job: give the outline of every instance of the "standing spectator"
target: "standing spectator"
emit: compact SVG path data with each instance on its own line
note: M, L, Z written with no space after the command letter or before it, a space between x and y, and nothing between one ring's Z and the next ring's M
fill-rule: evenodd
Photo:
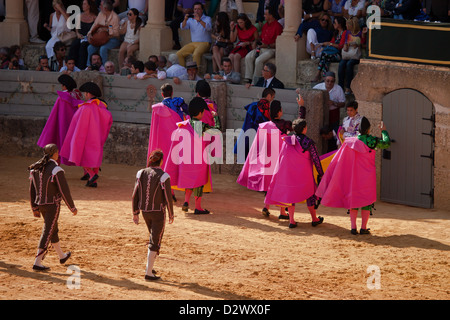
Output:
M50 65L50 70L58 72L62 69L61 68L65 66L66 48L65 44L61 41L57 41L54 45L53 50L54 53L50 59L49 63Z
M320 56L322 49L321 43L328 42L332 39L333 33L333 29L330 18L326 12L322 12L318 20L314 19L307 21L303 21L300 25L295 36L294 35L294 40L297 41L301 38L304 32L308 33L307 34L306 47L306 51L311 55L311 59L315 59L315 58Z
M228 12L228 4L229 0L220 0L220 4L219 11L222 12ZM234 0L233 2L235 3L237 10L239 14L244 13L243 2L242 0Z
M52 4L55 11L50 17L49 24L45 23L44 27L51 32L51 39L47 43L45 47L47 55L50 59L55 54L53 49L56 42L60 41L59 36L65 32L69 32L70 31L67 27L66 21L69 16L66 12L61 0L53 0Z
M177 53L180 65L185 66L185 56L192 54L194 60L197 64L197 66L201 64L202 55L210 50L211 40L211 35L212 25L211 18L205 15L204 14L204 8L202 3L196 2L193 7L194 13L194 17L189 17L189 14L186 14L183 21L180 26L182 30L190 30L191 36L191 42L182 47Z
M267 62L264 66L262 70L262 77L259 78L255 86L259 87L268 88L280 89L284 89L284 85L280 80L275 77L276 73L276 66L272 63ZM249 84L247 84L247 87L249 87Z
M67 74L69 74L73 72L77 72L81 70L75 65L75 58L71 57L67 56L69 57L65 57L65 66L64 66L58 71Z
M233 21L230 23L231 33L230 39L232 43L238 41L234 48L232 50L229 56L232 62L234 71L240 73L241 71L241 59L246 57L247 53L256 48L256 43L259 39L259 34L257 28L253 25L248 17L245 13L243 13L238 15L237 20L237 26Z
M354 65L359 64L360 58L360 50L361 46L365 41L365 35L360 29L357 17L353 17L347 21L346 30L343 35L345 42L342 51L342 59L339 64L338 72L339 80L339 85L345 89L345 94L351 94L352 92L350 87L354 76ZM346 58L344 51L348 52L352 48L359 49L359 55L350 58Z
M99 51L102 61L108 61L108 51L119 46L120 45L119 34L119 19L117 14L113 10L113 3L109 0L102 0L100 8L101 8L101 11L97 17L93 25L88 33L88 41L95 33L100 30L102 31L107 30L108 32L108 41L104 44L98 47L91 44L88 47L88 66L90 65L89 63L91 55L96 52Z
M139 15L139 11L135 8L131 8L127 13L128 19L120 28L120 34L125 34L124 40L120 46L119 53L119 67L122 67L124 62L125 56L130 56L134 55L135 51L139 49L139 40L140 30L143 23Z
M173 78L177 77L178 78L182 77L187 76L187 71L185 67L180 65L178 62L178 57L177 55L173 53L168 56L168 65L169 65L166 71L167 77L169 78Z
M39 57L38 65L36 69L36 71L50 71L49 64L49 60L47 56L45 55L43 55Z
M178 29L180 28L180 24L184 21L186 15L193 15L193 7L196 2L198 2L204 5L206 0L178 0L177 6L175 12L175 19L171 20L170 26L172 33L174 43L173 50L178 50L182 48L180 42Z
M87 39L87 35L93 24L98 14L98 9L96 5L94 0L83 0L82 7L82 12L80 16L80 29L76 29L77 38L73 40L70 46L69 51L69 56L75 57L76 65L79 69L83 70L86 68L87 64L88 55L87 50L89 43Z
M38 34L39 14L39 1L33 0L26 0L27 14L27 20L30 37L29 42L32 43L42 44L46 42L41 39L40 39Z
M329 127L333 130L337 131L340 121L340 108L343 108L345 105L345 95L343 90L336 82L335 72L327 72L324 77L324 82L320 83L313 87L313 89L322 90L326 90L329 95L328 107L329 111Z
M223 56L227 57L232 47L232 43L230 40L230 21L227 13L222 11L217 13L215 22L211 36L213 41L212 48L212 52L213 72L218 72L221 68L221 60Z
M265 18L266 22L262 28L261 37L261 41L258 46L247 54L245 58L245 64L246 68L245 73L245 77L249 83L255 83L261 74L264 63L275 56L276 38L283 32L283 28L275 18L276 9L270 7L265 10Z

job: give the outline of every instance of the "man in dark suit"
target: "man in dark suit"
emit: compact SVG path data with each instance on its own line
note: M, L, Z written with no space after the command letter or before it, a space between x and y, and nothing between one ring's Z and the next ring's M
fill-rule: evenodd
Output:
M276 67L273 63L267 62L264 66L262 70L262 77L259 78L255 86L258 87L271 88L280 89L284 89L284 85L280 80L275 77L276 71Z

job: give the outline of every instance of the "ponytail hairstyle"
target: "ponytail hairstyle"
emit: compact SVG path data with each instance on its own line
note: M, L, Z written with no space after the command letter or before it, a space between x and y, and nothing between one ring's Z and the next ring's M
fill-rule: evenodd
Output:
M134 8L132 8L131 7L130 12L131 10L136 17L136 20L134 30L134 34L135 36L139 28L142 24L142 19L140 18L138 9Z
M147 162L147 167L155 167L160 166L161 163L163 159L163 154L162 150L158 149L154 150L153 150L150 155Z
M35 170L40 171L42 172L52 156L57 152L58 152L58 148L56 144L48 144L43 148L44 155L40 160L34 163L28 167L28 170Z

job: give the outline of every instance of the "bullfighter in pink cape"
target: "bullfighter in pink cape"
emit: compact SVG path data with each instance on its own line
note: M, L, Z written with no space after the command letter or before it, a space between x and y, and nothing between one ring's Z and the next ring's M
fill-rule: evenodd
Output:
M78 105L84 102L80 91L76 89L77 85L74 79L70 75L64 74L58 77L58 82L61 83L63 91L57 91L58 97L51 111L37 144L38 145L43 148L48 144L56 144L59 150L61 149L71 121L78 108ZM59 162L68 165L64 160L60 158Z
M103 101L99 100L102 94L100 89L94 82L87 82L80 87L80 91L83 92L86 102L80 105L73 117L61 150L60 154L63 159L72 165L83 167L85 171L89 174L89 179L86 186L93 187L97 187L98 172L102 162L103 154L103 147L107 139L113 120L111 114L106 105Z
M323 175L323 171L318 152L316 147L314 141L306 136L307 128L306 120L302 119L297 119L292 123L296 135L287 136L283 137L283 143L278 161L265 199L265 203L279 205L288 207L289 217L290 223L288 228L293 228L297 227L297 223L294 218L295 204L306 200L308 209L312 218L312 226L317 226L323 222L323 217L317 217L316 212L316 198L314 194L316 189L316 185L313 170L313 164L318 172L318 181Z
M178 129L173 132L171 146L164 167L164 171L170 175L172 187L185 189L185 201L183 205L182 210L187 212L189 207L189 201L192 194L194 194L195 200L195 209L194 214L209 214L208 210L202 208L201 201L205 185L211 184L211 171L209 162L203 158L205 149L209 143L204 139L205 131L209 129L218 129L218 118L216 114L213 114L216 121L216 126L211 128L210 126L200 121L201 120L207 107L206 103L201 97L195 97L189 104L189 113L190 119L178 123Z
M382 139L369 135L370 123L367 118L363 117L361 121L361 134L356 137L345 138L344 143L335 155L317 189L316 195L321 198L321 202L324 206L340 208L350 209L351 231L352 234L357 234L356 221L358 213L358 208L361 208L362 226L361 224L360 234L370 234L367 224L373 204L377 200L376 186L375 148L384 149L390 147L390 141L389 136L383 124L381 124L382 135Z

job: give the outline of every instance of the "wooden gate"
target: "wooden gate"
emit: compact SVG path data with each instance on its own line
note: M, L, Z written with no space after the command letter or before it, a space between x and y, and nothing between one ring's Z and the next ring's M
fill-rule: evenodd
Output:
M383 100L383 120L392 141L389 149L383 151L381 167L381 183L380 200L419 207L429 208L433 207L434 188L433 183L435 119L433 104L422 93L409 89L400 89L386 95Z

